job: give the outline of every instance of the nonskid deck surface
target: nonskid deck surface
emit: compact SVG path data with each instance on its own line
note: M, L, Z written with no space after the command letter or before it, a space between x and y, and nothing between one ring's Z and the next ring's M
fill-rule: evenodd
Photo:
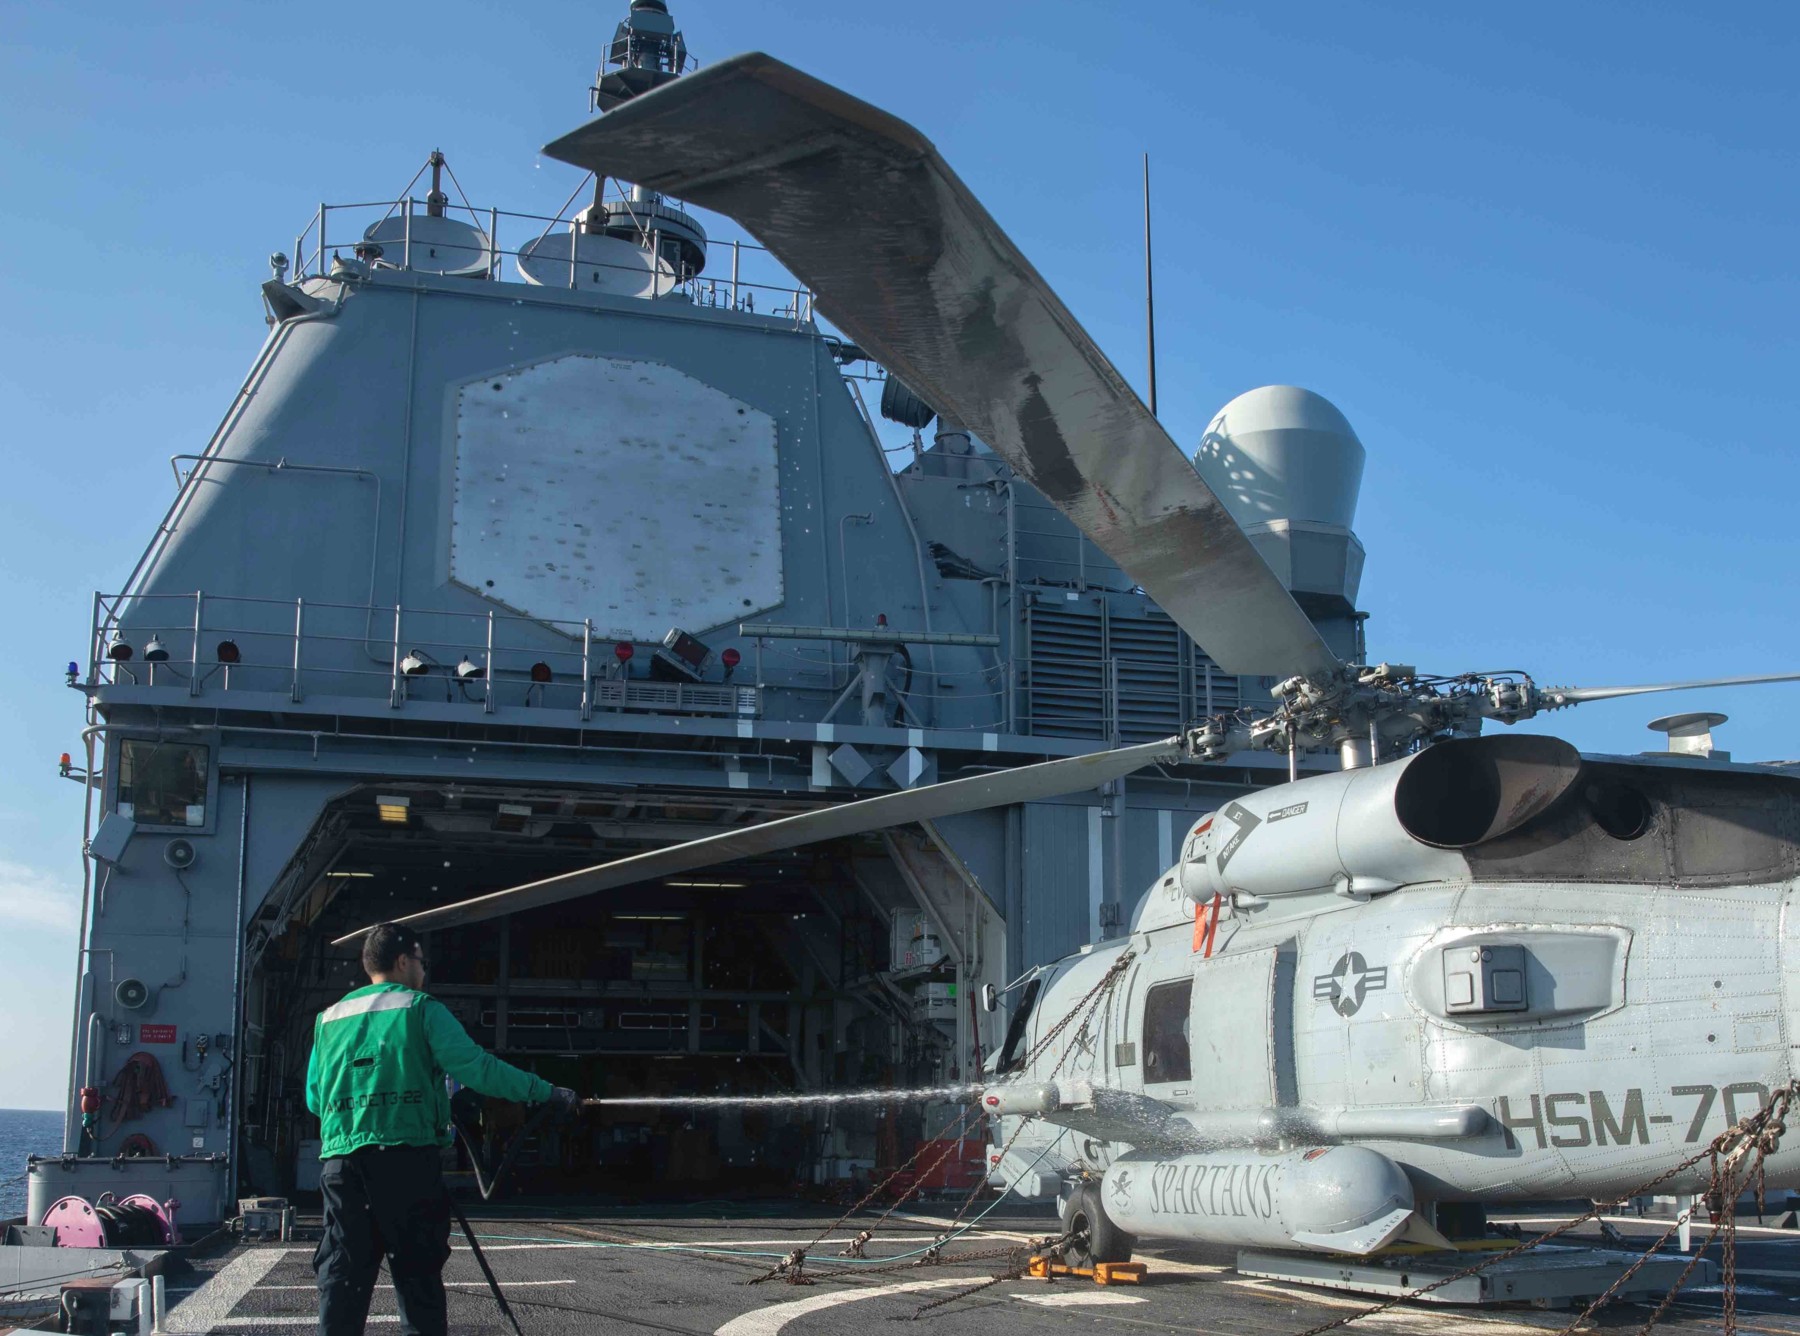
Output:
M812 1256L817 1285L747 1284L790 1250L810 1242L837 1214L797 1203L781 1208L716 1204L679 1210L485 1211L471 1219L528 1336L538 1333L670 1332L685 1336L790 1336L871 1331L870 1324L910 1317L922 1303L967 1289L1000 1269L995 1259L958 1264L955 1254L1002 1248L1054 1230L1046 1212L995 1210L977 1232L951 1244L949 1264L875 1274L844 1274L850 1265L836 1255L863 1225L855 1221L833 1232ZM910 1330L988 1336L1056 1331L1197 1332L1209 1336L1290 1336L1369 1305L1358 1297L1236 1277L1230 1249L1152 1246L1137 1254L1150 1270L1141 1288L1101 1288L1088 1281L1006 1281L927 1314ZM310 1262L316 1219L291 1244L247 1245L195 1262L194 1274L171 1279L170 1333L291 1333L313 1326L316 1310ZM1800 1336L1800 1233L1746 1229L1739 1239L1740 1328L1760 1336ZM1408 1305L1349 1327L1391 1336L1531 1336L1561 1331L1573 1315L1527 1309L1435 1309ZM460 1236L446 1270L452 1331L470 1333L509 1332ZM949 1219L928 1207L888 1218L869 1248L873 1261L924 1248ZM1660 1327L1687 1336L1718 1330L1721 1297L1716 1287L1682 1296ZM1650 1314L1646 1305L1615 1304L1595 1317L1594 1327L1633 1333ZM394 1297L384 1275L371 1307L371 1332L398 1327ZM1662 1230L1654 1221L1621 1223L1624 1234L1647 1242ZM1590 1230L1572 1238L1599 1245Z

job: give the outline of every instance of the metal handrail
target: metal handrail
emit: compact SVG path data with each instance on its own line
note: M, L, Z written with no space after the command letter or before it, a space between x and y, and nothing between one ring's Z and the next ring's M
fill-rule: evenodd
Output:
M786 302L786 306L773 306L763 313L792 319L799 325L815 318L812 292L792 279L766 248L749 241L735 239L710 243L715 248L731 248L731 278L705 278L697 274L677 274L666 291L658 280L654 296L683 291L700 303L717 309L719 290L730 291L730 308L755 313L755 293L767 293ZM333 204L322 200L294 243L294 280L327 276L333 246L328 229L332 215L383 209L382 221L399 209L408 222L399 264L384 259L378 263L404 271L411 268L411 221L421 203L407 195L399 199ZM543 238L560 226L574 229L577 225L570 208L586 183L584 179L554 216L453 203L447 206L449 212L468 214L475 226L486 232L489 254L487 279L508 282L501 275L504 257L517 259L525 253L523 246L509 249L500 244L499 232L502 221L544 225L533 240ZM759 281L743 276L743 264L746 257L766 257L769 265L790 281L785 283ZM335 243L338 249L353 248L362 242L365 228L357 226L348 238ZM614 268L637 274L637 269L603 263L587 267ZM572 248L570 286L574 286L575 274Z
M755 638L755 656L742 681L680 683L630 677L602 642L598 657L592 620L549 619L496 610L419 609L317 600L197 593L189 594L95 594L88 686L185 684L191 697L235 688L284 691L297 702L331 682L401 710L424 689L490 714L507 703L571 709L585 721L597 710L698 710L704 713L760 717L766 688L800 699L830 700L841 693L836 683L795 680L804 671L824 672L826 660ZM965 723L932 725L957 731L1062 732L1120 740L1132 720L1169 718L1171 729L1191 716L1247 704L1246 687L1207 662L1121 654L1042 653L1007 658L966 671L943 671L905 695L922 706L961 702L979 716ZM108 641L124 625L134 648L133 659L117 663L107 656ZM1005 700L1014 684L1031 706L1009 720ZM139 657L154 636L167 656L154 664ZM390 653L368 661L371 625ZM420 676L406 673L403 661L414 653L429 667ZM228 639L236 649L235 662L220 661L217 643ZM465 656L478 671L459 679L454 667ZM548 670L548 681L531 677L538 664Z

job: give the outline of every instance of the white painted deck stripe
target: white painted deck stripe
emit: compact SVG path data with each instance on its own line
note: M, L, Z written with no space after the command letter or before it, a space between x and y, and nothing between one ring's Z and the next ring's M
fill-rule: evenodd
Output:
M308 1251L304 1249L251 1249L234 1258L198 1289L167 1311L166 1329L181 1336L202 1336L227 1323L232 1309L290 1253Z
M1045 1307L1112 1306L1140 1304L1148 1302L1146 1298L1097 1290L1093 1292L1076 1291L1045 1294L1014 1294L1009 1297L1019 1301Z
M700 1240L631 1240L619 1242L604 1240L582 1241L573 1240L548 1243L482 1243L483 1253L538 1250L581 1249L624 1251L633 1249L658 1250L697 1248L734 1248L779 1247L785 1250L808 1246L811 1241L803 1235L783 1238ZM889 1244L904 1245L909 1249L927 1246L928 1239L892 1237L886 1240ZM1032 1236L984 1231L966 1238L997 1238L1022 1241ZM851 1235L821 1240L817 1246L851 1243ZM456 1251L467 1251L466 1243L457 1242L452 1245Z
M506 1280L503 1287L507 1289L531 1286L563 1286L576 1284L575 1279L552 1279L548 1280ZM287 1291L316 1293L316 1285L271 1284L255 1286L256 1292L274 1292ZM446 1288L474 1288L485 1292L489 1288L484 1280L470 1281L446 1280ZM374 1287L378 1291L392 1291L392 1284L381 1284Z
M220 1322L217 1328L229 1330L249 1329L268 1326L317 1326L318 1320L317 1315L265 1315L261 1316L246 1316L227 1319ZM366 1318L366 1324L399 1324L399 1315L371 1315Z
M914 1281L866 1289L837 1291L779 1304L735 1318L718 1327L714 1336L776 1336L789 1322L811 1313L848 1303L904 1293L957 1286L966 1287L980 1283L983 1277L958 1276L924 1281Z
M1762 1237L1800 1242L1800 1231L1769 1226L1758 1226L1739 1223L1736 1230L1740 1234L1752 1234ZM1597 1218L1608 1223L1667 1227L1672 1221L1667 1218L1607 1215ZM1563 1224L1568 1217L1531 1217L1505 1216L1493 1218L1509 1223L1535 1225ZM1710 1223L1697 1216L1692 1223L1697 1238L1710 1228Z

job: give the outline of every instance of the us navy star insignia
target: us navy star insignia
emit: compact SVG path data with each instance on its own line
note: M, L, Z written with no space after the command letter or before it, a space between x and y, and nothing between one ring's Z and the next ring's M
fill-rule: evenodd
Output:
M1314 976L1313 998L1328 1000L1339 1015L1347 1018L1354 1015L1362 1006L1368 993L1385 989L1387 985L1387 966L1369 968L1360 953L1352 950L1344 952L1329 973Z

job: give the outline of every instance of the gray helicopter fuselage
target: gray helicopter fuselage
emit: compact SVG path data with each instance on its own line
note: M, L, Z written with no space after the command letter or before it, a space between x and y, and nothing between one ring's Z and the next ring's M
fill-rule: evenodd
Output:
M1011 1078L1057 1086L1059 1104L1015 1142L999 1177L1104 1169L1121 1156L1201 1156L1219 1148L1287 1148L1355 1142L1399 1164L1424 1201L1623 1197L1691 1156L1792 1078L1791 1045L1800 1039L1795 787L1785 775L1752 767L1588 757L1522 823L1459 848L1430 847L1402 831L1380 856L1382 816L1416 799L1395 777L1421 759L1281 786L1236 802L1195 827L1178 862L1145 895L1128 936L1059 962L1041 984L1017 1045L999 1058L1015 1063L1128 951L1132 957L1095 1006ZM1390 879L1410 855L1428 875L1385 890L1355 888L1359 858ZM1768 1160L1769 1186L1800 1186L1800 1150L1783 1149ZM1481 740L1541 769L1557 759L1523 738ZM1708 1181L1705 1161L1658 1186L1662 1192L1697 1192ZM1283 866L1310 883L1279 886ZM1448 775L1417 773L1436 790Z

